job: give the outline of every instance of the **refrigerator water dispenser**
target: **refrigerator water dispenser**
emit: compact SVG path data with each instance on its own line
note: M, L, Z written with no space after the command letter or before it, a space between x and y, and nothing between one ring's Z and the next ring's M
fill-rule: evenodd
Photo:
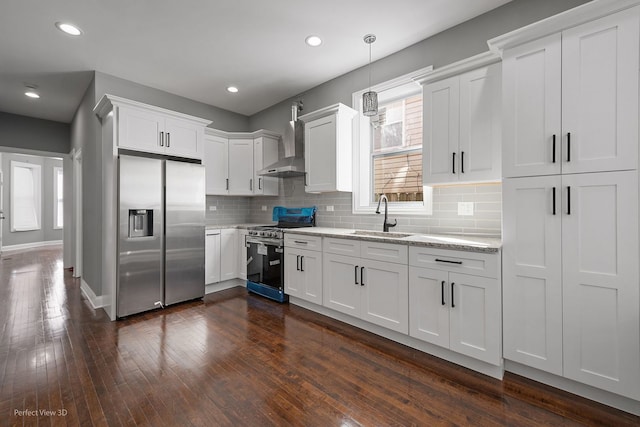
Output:
M129 238L146 237L153 236L153 209L129 209Z

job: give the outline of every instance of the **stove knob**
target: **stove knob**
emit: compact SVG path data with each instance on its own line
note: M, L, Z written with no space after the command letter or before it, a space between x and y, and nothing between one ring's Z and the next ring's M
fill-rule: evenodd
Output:
M273 232L270 232L268 233L268 237L276 237L276 233L272 231Z

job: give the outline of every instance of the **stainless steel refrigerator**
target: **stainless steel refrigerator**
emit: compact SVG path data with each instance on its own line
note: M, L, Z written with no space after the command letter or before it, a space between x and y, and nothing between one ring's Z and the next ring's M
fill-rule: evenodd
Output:
M205 198L205 182L204 167L198 164L120 154L118 163L119 171L118 192L119 196L118 251L117 318L204 296Z

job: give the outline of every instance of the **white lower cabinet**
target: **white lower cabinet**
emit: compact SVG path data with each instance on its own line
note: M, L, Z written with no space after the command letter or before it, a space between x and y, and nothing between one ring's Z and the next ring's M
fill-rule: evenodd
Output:
M329 308L395 331L408 334L408 268L406 264L406 246L389 244L373 244L369 242L362 242L362 248L359 241L343 239L325 239L323 258L323 305ZM385 262L370 258L363 258L327 252L326 247L330 249L340 242L345 242L345 245L353 247L357 254L363 253L380 254L372 258L377 258L388 253L394 253L398 250L404 253L404 263Z
M245 229L241 229L230 228L222 229L206 230L205 247L205 283L210 284L238 278L246 280L246 254L245 237L249 232Z
M322 304L322 252L293 248L285 247L285 274L284 278L285 294L296 297L318 304Z
M205 235L205 284L210 284L220 282L220 230L206 230Z
M238 244L237 229L221 229L221 248L220 261L221 269L220 280L223 281L233 279L238 277Z
M499 278L499 254L479 254L475 253L412 247L409 256L411 264L409 272L409 312L410 336L495 365L501 365L501 282ZM491 267L481 271L488 277L458 273L479 265L479 261ZM433 265L437 268L425 268L420 265Z
M640 400L640 314L638 215L638 175L636 171L625 171L509 179L503 182L505 286L504 298L505 328L505 358L608 391Z

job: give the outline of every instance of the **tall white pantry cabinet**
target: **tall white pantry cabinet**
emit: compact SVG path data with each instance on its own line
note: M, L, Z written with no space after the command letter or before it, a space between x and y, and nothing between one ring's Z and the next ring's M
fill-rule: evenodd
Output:
M640 309L638 177L638 93L640 36L640 5L537 38L503 45L503 232L504 358L509 360L636 400L640 400Z

